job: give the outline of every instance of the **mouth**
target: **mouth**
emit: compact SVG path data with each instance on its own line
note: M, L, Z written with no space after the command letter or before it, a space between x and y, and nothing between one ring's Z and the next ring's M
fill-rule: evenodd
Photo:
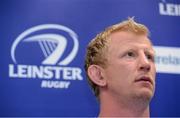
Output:
M152 85L153 85L153 82L151 78L147 76L142 76L140 77L134 81L137 82L141 82L148 83Z

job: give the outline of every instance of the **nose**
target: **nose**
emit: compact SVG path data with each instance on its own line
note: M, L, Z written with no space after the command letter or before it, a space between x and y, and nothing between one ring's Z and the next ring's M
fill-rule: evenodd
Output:
M150 62L149 61L145 55L143 53L143 55L139 57L139 70L145 72L149 72L151 68Z

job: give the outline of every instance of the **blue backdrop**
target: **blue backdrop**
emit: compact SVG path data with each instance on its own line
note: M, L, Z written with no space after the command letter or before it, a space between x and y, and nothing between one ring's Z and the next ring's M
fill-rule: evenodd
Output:
M85 49L89 41L98 33L108 26L117 23L130 17L134 16L136 21L144 24L149 27L151 33L151 37L154 47L157 52L157 59L156 57L157 69L156 92L151 104L151 116L180 116L180 94L179 90L180 80L180 9L180 0L97 0L31 0L27 1L21 0L2 0L0 6L0 65L0 116L73 116L97 116L99 108L98 104L87 83L85 73L83 68L84 62Z

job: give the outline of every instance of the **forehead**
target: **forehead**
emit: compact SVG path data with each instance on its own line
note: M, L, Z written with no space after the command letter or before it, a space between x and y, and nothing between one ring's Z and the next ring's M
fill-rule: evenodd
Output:
M116 32L112 33L109 37L110 41L109 39L109 45L110 49L112 47L116 48L114 47L121 48L132 47L136 47L141 48L139 47L150 49L152 49L152 45L150 41L146 35L138 35L133 33L127 32Z

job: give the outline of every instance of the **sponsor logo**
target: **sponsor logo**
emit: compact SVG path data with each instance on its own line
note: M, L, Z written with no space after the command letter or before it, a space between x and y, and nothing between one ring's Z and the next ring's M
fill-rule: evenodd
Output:
M180 74L180 48L174 47L170 47L158 46L154 46L154 48L156 52L156 56L155 60L156 64L157 72L161 73L165 73Z
M61 25L55 24L42 24L44 25L39 25L26 30L17 37L13 43L11 49L11 57L14 64L9 64L9 77L12 78L19 78L30 79L34 78L42 80L41 83L41 87L44 88L63 88L68 89L72 81L82 81L83 79L82 74L82 70L78 67L70 67L69 64L73 61L77 54L79 46L77 34L73 31L67 27ZM27 62L20 62L23 60L27 60L22 54L24 50L20 49L17 48L19 47L23 47L23 45L29 45L33 46L34 52L30 52L37 54L32 56L33 59L29 59L31 63L32 61L30 60L40 60L37 57L39 51L43 57L39 62L38 64L27 64ZM66 52L71 41L71 45L70 47L73 48L67 52L69 53ZM28 52L29 51L33 48L28 48ZM26 50L25 49L26 55L30 55L32 54L27 54ZM20 52L22 53L17 54L15 53ZM33 43L34 45L30 44Z
M159 5L159 11L160 15L175 16L180 16L180 4L170 3L164 2L160 2Z

